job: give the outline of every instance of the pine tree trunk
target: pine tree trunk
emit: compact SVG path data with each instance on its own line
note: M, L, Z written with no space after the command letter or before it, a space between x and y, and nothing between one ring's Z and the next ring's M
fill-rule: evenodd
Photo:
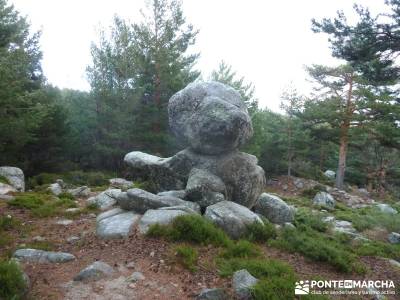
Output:
M291 125L289 122L288 133L288 174L289 178L291 176L292 162L292 130ZM292 120L288 121L291 122L291 121Z
M347 155L349 134L350 122L353 112L352 101L353 79L353 75L350 75L348 79L349 89L348 91L346 105L344 119L342 124L340 128L339 147L339 158L335 186L339 189L343 189L344 185L344 181L346 166L346 159Z

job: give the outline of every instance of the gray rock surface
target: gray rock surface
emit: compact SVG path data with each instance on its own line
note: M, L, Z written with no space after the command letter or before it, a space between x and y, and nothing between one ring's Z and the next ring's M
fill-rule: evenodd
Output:
M247 226L255 222L263 223L259 216L251 211L247 208L236 203L229 201L223 201L207 207L207 208L204 216L222 229L231 237L236 239L241 237L245 233Z
M145 213L147 210L170 206L177 206L182 205L191 208L196 211L200 210L199 209L199 205L195 203L183 200L178 198L165 196L159 196L143 190L134 188L136 189L131 189L121 195L118 199L118 204L124 209L128 210L132 210L138 213Z
M324 176L332 180L334 180L336 176L336 175L335 171L331 170L327 170L324 172Z
M74 277L74 281L82 281L87 282L92 281L96 281L102 278L106 277L111 276L114 272L113 268L109 265L101 261L96 261L79 272L79 274Z
M252 299L251 290L252 287L257 284L258 280L258 279L252 276L247 270L243 269L242 270L236 271L233 275L232 282L232 286L235 292L236 297L241 300L247 300Z
M6 177L9 183L9 184L13 186L16 190L20 192L24 192L25 190L25 184L24 175L23 171L19 168L7 166L3 166L1 167L0 168L0 176Z
M102 220L103 219L111 217L115 215L121 214L127 212L127 211L122 209L118 207L117 207L110 210L103 212L96 217L96 221L98 222Z
M105 218L97 222L96 231L96 235L101 238L106 239L111 239L124 238L128 236L133 228L136 222L139 220L140 216L132 212L128 212L120 214L110 216L112 217Z
M392 244L400 244L400 233L395 232L391 232L388 236L388 241Z
M398 213L397 210L396 210L389 205L387 204L386 204L381 203L376 205L379 210L384 213L391 214L396 214Z
M282 224L287 222L291 223L294 219L295 212L294 208L290 206L285 202L277 196L270 194L266 193L262 193L259 198L254 208L255 212L262 215L267 218L270 222L278 224Z
M51 185L47 188L51 191L50 192L56 196L60 195L63 192L62 187L59 183L52 183L54 184L49 184Z
M18 191L12 186L8 184L2 183L0 181L0 195L8 195L6 194L10 193Z
M88 187L86 186L82 186L72 189L68 189L67 192L71 194L75 197L88 197L90 195L91 191L92 190Z
M186 191L184 190L172 190L170 191L166 191L157 193L158 196L174 197L176 198L185 199L186 195Z
M87 201L88 204L95 204L102 210L106 210L110 208L116 204L117 203L117 199L122 191L119 189L108 189L93 197L90 197Z
M225 196L227 193L225 185L221 179L217 176L205 170L194 168L190 172L186 187L186 198L191 201L198 203L202 207L206 207L221 201L225 200Z
M36 262L41 263L62 263L70 261L76 259L76 257L70 253L58 252L47 251L34 249L19 249L15 251L13 256L18 259L24 261Z
M329 193L325 192L318 192L313 199L313 204L316 205L324 207L328 209L334 209L336 203L334 198Z
M245 104L237 91L230 87L221 83L215 82L193 82L170 98L168 107L169 123L172 130L179 139L185 142L198 152L206 154L218 154L232 150L244 145L247 140L252 136L253 132L251 121Z
M225 291L223 289L219 288L214 288L210 289L206 288L208 289L203 289L200 293L196 298L196 300L228 300L229 298Z
M73 221L71 220L66 219L62 219L57 221L54 223L58 225L67 226L73 224Z
M133 272L127 279L127 281L132 282L136 282L141 281L145 279L145 275L144 277L143 273L136 271L137 272Z
M156 210L151 209L146 211L146 212L141 219L138 226L139 232L142 234L146 234L150 226L157 224L164 225L170 224L176 217L189 214L188 212L181 210L164 210L162 209Z
M133 184L133 182L122 178L111 178L113 179L109 179L110 186L124 190L131 188L132 188Z

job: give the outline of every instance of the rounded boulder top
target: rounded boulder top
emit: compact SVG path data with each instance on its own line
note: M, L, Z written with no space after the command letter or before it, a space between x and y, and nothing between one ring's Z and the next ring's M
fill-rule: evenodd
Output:
M231 151L245 144L253 134L252 123L245 104L242 100L239 93L230 86L217 82L196 82L190 84L182 90L173 95L169 101L168 109L170 126L177 138L186 143L196 152L204 154L214 155Z

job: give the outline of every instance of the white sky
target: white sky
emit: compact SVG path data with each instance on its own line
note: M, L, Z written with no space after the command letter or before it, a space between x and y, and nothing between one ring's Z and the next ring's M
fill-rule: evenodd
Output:
M323 34L314 34L311 30L311 18L334 17L337 10L342 9L348 17L354 16L351 0L197 0L183 0L183 9L187 20L200 30L196 45L193 50L202 53L197 68L202 71L205 79L222 59L232 65L239 75L254 83L261 106L275 110L279 109L280 96L284 87L292 82L300 92L308 92L310 84L306 80L304 65L317 64L337 64L331 57L327 37ZM90 43L97 40L99 27L107 27L111 24L113 16L117 14L134 22L140 19L139 9L144 7L144 0L9 0L23 15L27 15L34 30L42 29L41 46L43 53L43 70L49 82L62 88L89 89L85 72L86 66L91 63ZM356 2L370 8L372 12L381 12L385 10L384 0L356 0Z

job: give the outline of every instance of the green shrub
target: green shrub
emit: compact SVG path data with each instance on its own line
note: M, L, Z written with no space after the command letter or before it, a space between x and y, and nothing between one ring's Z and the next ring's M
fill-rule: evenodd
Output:
M301 196L311 198L311 199L315 197L316 194L322 191L326 191L326 188L322 185L315 185L315 186L311 188L305 189L301 192Z
M340 271L347 272L354 270L356 260L356 256L351 252L345 244L337 238L325 235L304 225L300 225L295 229L285 228L280 236L275 240L270 241L269 244L272 246L292 252L297 252L315 261L324 261L335 267Z
M11 216L6 215L2 215L1 217L0 215L0 232L12 229L20 225L20 222L13 217Z
M355 253L360 256L375 256L396 259L396 260L400 259L400 245L392 244L376 241L368 241L366 242L360 242L355 244L352 248Z
M64 199L75 200L74 196L70 193L66 192L63 192L57 196L61 199Z
M296 213L295 217L294 224L297 227L303 225L311 228L320 232L326 232L329 226L327 223L322 221L323 214L319 213L315 213L308 209L303 208L299 208Z
M51 195L39 193L33 193L29 192L27 193L23 193L19 194L12 200L8 202L9 205L21 208L31 209L35 209L38 208L46 203L46 202L51 201L52 197Z
M60 174L50 173L41 173L28 179L27 186L31 188L35 188L36 186L47 185L56 182L57 179L61 179L68 184L77 185L101 186L106 185L108 186L108 179L112 177L113 174L108 174L101 172L86 172L78 170L79 171L72 171Z
M209 221L199 215L186 215L175 218L172 224L165 226L155 225L151 226L147 234L148 236L157 237L161 236L176 241L188 242L205 245L211 244L215 246L227 246L232 243L232 242L224 232Z
M16 300L22 298L24 291L26 291L26 283L24 279L23 274L18 264L14 261L0 261L0 299L11 299Z
M258 242L260 243L268 241L270 239L276 238L276 230L274 225L270 223L267 219L263 219L264 225L258 222L255 222L247 226L246 231L244 238L252 242Z
M226 258L253 258L261 256L261 250L256 245L249 242L249 241L244 240L240 240L235 243L233 243L226 248L221 254L221 257Z
M199 254L198 255L198 251L194 248L190 246L186 245L180 245L175 248L175 254L178 262L182 265L189 270L193 272L197 270L197 267L196 267Z
M9 184L10 184L9 180L5 177L0 175L0 183Z

